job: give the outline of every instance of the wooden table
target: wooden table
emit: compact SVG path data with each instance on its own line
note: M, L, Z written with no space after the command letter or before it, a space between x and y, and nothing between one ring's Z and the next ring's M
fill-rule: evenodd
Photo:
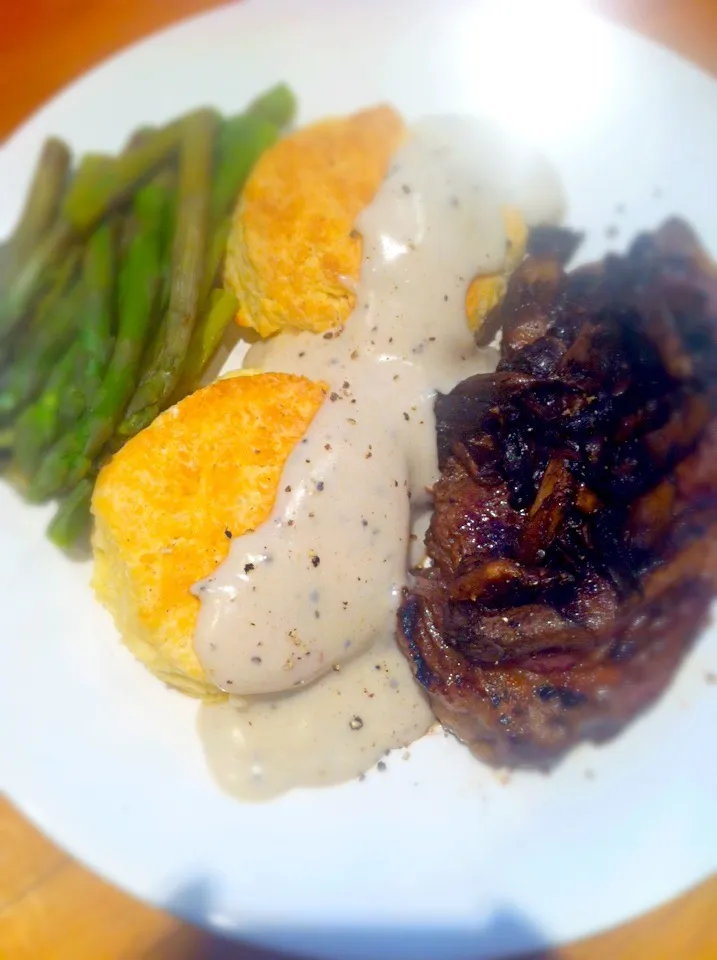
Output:
M98 879L45 839L6 802L0 800L0 960L270 960L269 953L222 942L135 901ZM132 41L182 17L220 4L211 0L0 0L0 141L47 97L98 61ZM550 960L715 960L717 956L717 882L715 878L689 894L627 926L555 952ZM653 37L717 75L717 0L595 0L594 5L603 13Z

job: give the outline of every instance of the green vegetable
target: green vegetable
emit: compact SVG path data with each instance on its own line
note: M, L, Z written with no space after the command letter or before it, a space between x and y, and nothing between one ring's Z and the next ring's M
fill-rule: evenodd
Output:
M256 99L250 106L246 112L269 121L279 128L283 127L291 123L295 116L297 107L296 99L292 90L284 83L279 83Z
M230 226L232 209L252 167L296 112L295 96L282 83L255 100L244 113L223 121L213 109L197 110L162 127L137 129L117 157L86 154L68 183L70 152L59 140L48 141L39 160L30 194L13 237L0 246L0 457L7 463L9 453L32 501L65 494L47 535L62 548L71 547L89 526L91 494L98 472L127 439L149 424L164 409L195 389L217 350L237 308L232 293L216 288Z
M0 340L15 328L29 308L38 292L44 275L50 267L60 259L75 239L93 229L103 217L113 210L158 168L198 124L209 121L216 122L216 113L208 110L201 110L186 116L151 134L143 145L120 155L110 166L98 163L92 173L80 180L81 188L75 185L63 204L62 216L37 247L18 272L0 293Z
M76 213L86 202L88 197L93 195L100 190L109 190L113 186L115 177L114 169L115 159L107 154L89 153L81 158L63 201L60 211L61 219L70 225Z
M55 516L48 527L48 538L57 546L65 550L72 548L82 536L88 533L91 517L90 510L91 500L95 476L84 478L61 503Z
M63 223L58 221L38 244L30 255L18 268L0 289L0 341L7 337L17 326L30 309L41 288L41 282L50 270L69 250L74 239L72 231Z
M92 402L86 404L86 411L79 423L75 423L41 468L43 476L51 475L53 484L74 485L91 471L94 459L110 438L136 385L139 367L148 329L156 306L161 280L160 266L164 223L171 194L166 177L159 175L135 195L132 212L125 227L124 245L125 255L121 268L118 291L119 319L117 338L108 368ZM47 487L42 486L39 493L44 493Z
M120 277L118 334L112 359L101 391L88 418L82 425L82 454L88 458L94 457L111 435L136 387L141 358L161 290L161 276L163 235L172 195L170 184L166 178L158 178L137 193L133 207L133 218L135 233L128 246Z
M110 221L100 224L87 243L84 254L82 275L83 291L83 307L79 330L79 340L84 350L85 370L83 388L88 401L93 400L101 386L102 378L113 348L116 272L117 267L115 251L116 225Z
M214 356L221 343L227 328L235 316L238 303L236 298L229 290L217 289L211 293L209 308L195 328L187 355L187 359L181 380L172 402L177 402L195 389L209 363Z
M127 152L135 150L142 146L146 143L150 136L156 132L156 128L148 125L143 127L138 128L130 134L123 152Z
M172 257L172 283L168 310L162 325L152 361L144 373L139 387L129 405L126 419L149 409L161 410L170 397L178 381L200 307L199 301L208 233L212 158L217 125L214 114L196 114L186 126L180 155L176 226ZM120 424L120 433L126 435L126 425Z
M64 215L73 229L81 234L93 228L109 211L114 209L137 189L182 143L186 143L202 125L212 125L216 123L216 112L204 108L189 114L163 128L149 134L142 144L119 155L102 175L92 178L80 195L73 198L73 202L64 204Z
M278 138L278 128L274 123L259 116L247 113L229 119L223 124L218 137L216 167L212 183L211 212L212 222L217 223L231 210L248 175L257 160L263 152L275 143Z
M71 152L64 142L56 138L49 138L43 146L24 207L13 235L7 245L5 254L2 258L9 268L11 263L16 264L29 255L56 219L61 199L65 189L71 161Z
M27 478L31 477L38 465L42 454L56 438L61 428L60 407L62 396L69 390L75 369L77 357L80 352L80 345L75 343L58 362L52 371L41 395L33 404L26 408L18 418L15 428L14 454L16 464L21 474Z
M211 210L212 235L210 239L200 293L200 302L205 303L217 279L230 229L230 215L234 204L252 168L263 152L275 143L278 137L278 129L273 123L251 114L243 114L224 122L218 138L216 167L212 187Z
M110 221L101 224L89 239L84 253L80 301L81 305L78 335L79 351L74 363L77 373L76 386L82 396L84 410L91 410L102 387L104 374L113 349L113 323L115 280L114 224ZM46 455L29 484L28 495L32 501L42 501L63 489L69 482L77 434L70 432L59 439ZM61 417L64 413L62 398L59 407Z
M70 290L76 269L77 259L74 255L68 257L56 274L53 284L40 302L30 325L28 342L15 358L5 374L0 392L0 415L13 415L27 402L35 397L50 374L54 365L68 345L77 329L76 285Z
M220 272L224 259L226 247L231 225L229 217L224 217L216 226L211 237L205 263L200 292L200 303L207 304L209 298L214 286L220 281Z

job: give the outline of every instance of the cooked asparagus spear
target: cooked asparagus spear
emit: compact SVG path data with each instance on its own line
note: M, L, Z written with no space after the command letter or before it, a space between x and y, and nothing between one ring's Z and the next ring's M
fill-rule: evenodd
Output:
M256 161L278 138L278 129L273 123L251 114L243 114L227 121L221 129L218 140L216 168L212 188L211 211L212 234L209 244L201 287L200 302L205 303L216 280L223 257L230 228L230 216L232 207Z
M216 115L213 111L201 110L186 116L151 134L143 145L134 150L124 152L113 162L111 175L103 169L102 176L88 177L84 188L74 190L63 205L63 216L47 234L18 272L0 293L0 340L8 334L21 320L37 294L43 276L49 268L61 258L76 237L86 234L110 211L117 207L174 151L190 129L210 117L214 123Z
M48 538L57 546L66 550L74 546L80 537L88 531L90 520L90 506L95 477L91 476L84 479L75 487L62 502L48 528Z
M160 129L138 131L117 159L94 155L85 157L65 196L66 167L52 205L47 190L43 206L36 195L34 208L29 204L14 238L0 249L0 273L12 257L18 267L0 288L0 353L8 362L0 391L0 412L14 414L29 400L38 397L0 437L0 451L13 448L16 464L31 478L29 496L39 500L63 490L69 492L49 530L49 537L64 547L74 541L87 522L92 488L100 465L130 436L146 425L169 404L195 388L235 312L236 300L228 291L213 290L227 237L231 208L254 162L277 138L277 128L290 121L296 107L292 92L281 84L256 100L245 113L220 124L214 110L199 110ZM117 218L104 219L134 194L129 228L122 232L119 265L114 263L113 234ZM171 185L158 190L163 176L172 176L170 165L150 180L176 150L179 155L179 186L175 204L166 202ZM86 244L81 277L76 283L70 265L78 243ZM112 320L112 304L118 303L116 332ZM26 316L30 322L12 333ZM78 341L67 349L75 330ZM61 150L49 159L60 161ZM153 330L158 314L163 322Z
M84 400L84 410L90 410L101 389L104 374L113 349L113 306L115 282L115 255L114 244L115 226L111 221L101 224L88 240L83 261L80 321L78 332L79 353L76 362L79 378L77 386ZM31 500L44 500L64 488L69 479L72 455L76 441L76 434L72 431L60 438L48 452L28 485L28 495Z
M292 121L295 115L297 105L295 96L291 89L284 83L279 83L261 95L250 105L247 112L269 121L279 128L284 127Z
M216 223L230 211L251 169L261 153L275 143L278 137L278 128L274 123L259 116L247 113L229 119L223 124L218 137L216 167L212 183L211 212L212 221Z
M237 299L229 290L217 289L212 292L208 309L194 330L181 380L172 401L177 402L197 388L203 373L222 342L225 332L235 315L237 306Z
M114 299L116 280L116 258L115 253L116 223L106 222L100 225L90 238L85 248L82 277L84 291L82 315L80 319L79 340L84 350L85 370L82 386L88 401L96 396L113 347L114 315Z
M3 258L9 266L10 262L17 264L30 253L56 219L60 203L66 184L71 161L71 152L64 142L56 138L49 138L43 146L21 216L10 240Z
M111 175L99 177L89 184L87 189L71 203L64 206L64 213L71 226L79 233L83 233L95 226L100 219L124 200L145 181L180 144L193 137L193 132L205 125L214 125L218 117L214 110L201 109L178 119L165 127L148 134L146 140L134 149L126 150L114 160Z
M115 159L107 154L89 153L82 156L62 203L60 210L61 219L70 224L76 210L86 202L86 198L101 189L109 190L114 182L114 173Z
M15 462L21 474L27 478L31 477L37 467L43 452L56 438L61 427L60 412L61 397L71 388L71 380L75 369L77 357L81 348L76 342L65 354L53 369L43 391L37 400L23 411L16 422L14 448Z
M93 458L112 434L113 428L122 415L136 385L139 366L160 292L163 233L171 199L171 185L166 178L159 178L138 192L134 202L134 219L137 231L128 248L120 279L118 336L111 362L100 393L87 420L81 426L82 454L88 458Z
M30 325L29 341L7 370L0 395L0 415L13 415L27 402L33 399L50 373L55 363L64 351L76 330L77 324L76 306L77 286L71 287L78 259L73 255L68 257L57 272L52 286L39 303Z
M127 418L151 408L161 409L171 395L178 381L200 305L199 299L206 248L209 216L211 169L217 122L212 113L197 114L186 126L180 156L177 217L172 259L172 284L169 307L161 329L161 340L158 344L153 361L145 371L139 386L128 407ZM125 423L120 425L120 433L125 433Z
M40 287L41 280L48 270L67 253L74 239L71 229L59 220L48 232L30 255L4 285L0 290L0 341L8 336L15 328L29 310Z
M146 336L157 301L161 281L160 268L163 226L171 193L167 179L160 174L136 194L124 241L126 253L119 277L119 320L117 338L110 363L100 387L79 423L75 423L42 465L42 473L58 485L74 484L91 471L94 459L109 439L135 387ZM38 492L44 493L46 486Z

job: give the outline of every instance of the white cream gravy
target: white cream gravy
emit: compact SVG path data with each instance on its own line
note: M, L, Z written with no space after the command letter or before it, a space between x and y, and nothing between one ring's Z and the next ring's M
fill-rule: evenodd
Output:
M299 785L335 782L360 774L392 747L405 746L426 731L433 716L394 640L396 612L408 568L412 526L424 528L429 489L437 474L433 397L471 374L495 369L496 351L477 349L466 323L465 296L471 278L503 269L507 242L503 209L508 203L521 209L528 223L557 221L563 208L559 182L545 162L512 146L493 126L469 118L443 117L420 122L395 157L382 187L355 223L363 239L363 259L355 309L344 328L325 335L286 332L251 347L245 366L330 381L331 393L287 462L272 517L257 530L233 541L229 556L215 573L194 588L202 603L195 638L197 655L211 679L224 691L250 699L202 709L200 726L211 766L225 787L245 798L267 797Z

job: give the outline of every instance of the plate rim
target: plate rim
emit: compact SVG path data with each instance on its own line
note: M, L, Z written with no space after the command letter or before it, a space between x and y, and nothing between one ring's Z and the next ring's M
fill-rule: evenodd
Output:
M0 142L0 159L13 150L18 140L22 140L34 124L42 123L64 98L71 96L76 89L94 81L96 75L126 59L131 59L138 51L183 30L200 21L221 20L232 6L228 4L186 16L125 45L64 85L45 100ZM117 877L107 865L84 851L79 845L73 845L68 852L98 875L131 896L164 910L169 909L158 888L146 881L141 889L139 882L141 871L131 882L123 876ZM717 78L701 66L686 59L664 44L608 17L592 13L613 31L628 35L630 39L650 48L679 65L703 76L713 84L717 83ZM43 809L43 802L39 798L17 797L8 794L8 799L48 838L64 849L64 839L55 839L58 834L51 825L53 815ZM648 909L657 909L703 882L712 873L708 870L699 881L687 884L667 899ZM184 912L171 910L177 915L206 927L207 918L188 909ZM267 939L253 940L250 930L241 930L235 932L250 943L265 944ZM601 926L582 935L589 936L615 928ZM219 934L226 931L216 926L208 928ZM257 5L263 0L245 0L246 4ZM623 919L616 921L615 927L629 921ZM59 836L64 837L68 831L60 831ZM71 851L82 849L79 855Z

